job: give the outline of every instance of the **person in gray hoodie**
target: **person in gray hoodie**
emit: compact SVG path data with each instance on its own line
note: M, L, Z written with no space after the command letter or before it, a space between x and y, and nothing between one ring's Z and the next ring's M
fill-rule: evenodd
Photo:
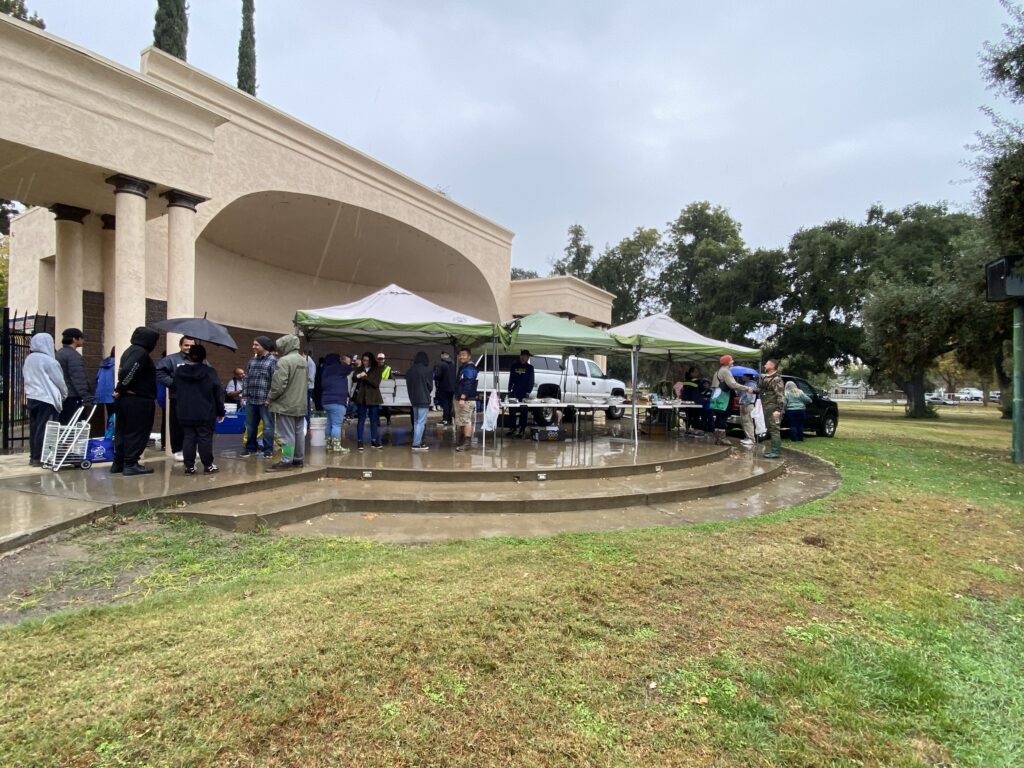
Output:
M47 333L37 333L30 340L30 350L23 367L25 391L28 402L30 419L30 466L41 466L42 449L47 422L57 419L68 391L61 366L56 360L53 337Z

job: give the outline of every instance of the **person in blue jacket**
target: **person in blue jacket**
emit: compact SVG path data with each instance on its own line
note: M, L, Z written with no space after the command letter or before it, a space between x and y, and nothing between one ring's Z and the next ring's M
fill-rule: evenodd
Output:
M478 380L478 370L472 362L470 350L464 347L458 353L459 368L455 394L455 422L457 433L456 451L464 451L471 447L476 414L476 404Z
M518 408L510 408L510 426L507 435L522 437L525 429L529 410L524 401L529 397L533 390L535 381L534 368L529 361L532 354L527 350L521 350L518 362L512 366L509 374L508 397L519 400L521 404Z
M353 371L350 356L331 353L325 357L320 373L320 400L327 417L326 452L348 453L349 449L342 445L342 428L349 397L349 377Z
M110 421L114 416L114 407L115 401L113 396L116 371L115 349L111 348L109 357L105 358L100 364L97 375L94 401L97 406L104 406L105 429L112 434L112 426Z

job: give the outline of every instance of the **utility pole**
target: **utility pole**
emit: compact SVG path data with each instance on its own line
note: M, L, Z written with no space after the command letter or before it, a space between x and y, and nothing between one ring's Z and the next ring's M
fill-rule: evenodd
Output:
M1012 460L1014 464L1020 465L1024 464L1024 258L1017 256L1001 258L986 264L986 297L988 301L1014 301L1013 320L1012 437Z
M1024 464L1024 299L1018 299L1014 307L1013 318L1013 386L1012 416L1013 424L1012 450L1013 462L1017 464Z

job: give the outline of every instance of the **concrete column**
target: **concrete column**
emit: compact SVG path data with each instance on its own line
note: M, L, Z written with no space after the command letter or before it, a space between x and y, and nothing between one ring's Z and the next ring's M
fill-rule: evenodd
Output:
M167 318L190 317L195 315L194 299L195 295L195 222L196 206L206 199L176 190L171 190L160 195L167 199L168 209L167 301Z
M81 329L83 324L83 304L82 300L83 278L82 266L84 245L83 220L90 212L86 209L63 204L56 204L49 209L56 216L56 241L54 297L57 342L64 328L75 327Z
M109 353L110 349L115 346L115 322L114 302L115 262L115 240L116 218L113 214L104 214L100 216L102 221L101 240L101 289L104 295L104 330L102 342L102 357L106 357ZM117 350L117 356L124 350Z
M115 187L115 208L117 225L114 236L113 329L113 344L117 349L119 355L129 346L132 333L137 326L146 325L145 267L146 201L151 184L136 178L117 174L106 180Z

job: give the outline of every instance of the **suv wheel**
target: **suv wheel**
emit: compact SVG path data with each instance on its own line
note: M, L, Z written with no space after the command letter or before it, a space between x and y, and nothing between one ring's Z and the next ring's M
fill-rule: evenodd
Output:
M832 412L828 412L823 417L820 425L817 431L817 435L830 438L834 437L837 427L837 418L836 414Z
M611 406L606 411L606 415L609 420L618 420L623 418L624 413L625 409L620 406Z

